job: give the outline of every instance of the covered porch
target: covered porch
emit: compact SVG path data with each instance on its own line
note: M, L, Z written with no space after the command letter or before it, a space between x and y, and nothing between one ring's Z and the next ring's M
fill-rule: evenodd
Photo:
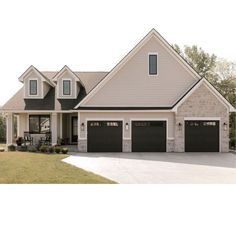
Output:
M40 141L45 140L46 136L48 136L50 145L63 145L70 146L72 145L74 149L78 142L78 112L34 112L21 113L13 112L9 112L5 113L6 117L7 130L6 131L6 141L7 145L15 144L18 137L20 137L24 139L27 133L32 140L31 145L37 145Z

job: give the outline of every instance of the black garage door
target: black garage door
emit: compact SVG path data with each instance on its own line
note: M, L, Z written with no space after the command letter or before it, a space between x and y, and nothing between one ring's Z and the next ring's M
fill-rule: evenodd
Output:
M185 121L185 151L188 152L219 152L219 121L212 120L212 121L206 120L208 121Z
M122 152L122 121L88 121L87 127L88 137L87 135L88 145L88 152Z
M166 122L164 121L132 121L132 151L135 152L166 152Z

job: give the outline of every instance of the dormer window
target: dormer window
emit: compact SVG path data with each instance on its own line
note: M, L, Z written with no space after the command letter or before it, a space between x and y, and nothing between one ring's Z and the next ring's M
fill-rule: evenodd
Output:
M37 80L30 80L30 82L29 80L30 84L29 88L30 86L30 92L29 90L30 94L28 95L37 95Z
M69 80L63 80L63 95L71 95L71 81Z
M158 54L156 53L150 53L149 56L149 75L157 75L158 73L158 64L157 66L158 60Z

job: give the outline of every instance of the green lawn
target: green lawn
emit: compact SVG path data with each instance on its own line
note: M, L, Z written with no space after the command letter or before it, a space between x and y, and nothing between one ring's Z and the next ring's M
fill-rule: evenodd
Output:
M67 155L57 154L43 154L39 153L19 152L0 152L0 183L65 183L89 183L93 184L98 183L115 183L105 178L75 167L61 161Z

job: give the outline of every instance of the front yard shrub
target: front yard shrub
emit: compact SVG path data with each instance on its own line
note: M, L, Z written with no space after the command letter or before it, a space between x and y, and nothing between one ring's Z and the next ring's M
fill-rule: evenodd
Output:
M68 148L62 148L62 152L63 154L67 154L68 152Z
M49 146L48 149L49 154L50 153L54 153L54 147L53 146Z
M13 145L9 145L8 147L8 151L16 151L16 149L15 145L11 144Z
M39 148L39 150L40 152L45 153L47 150L47 146L43 145Z
M4 148L0 148L0 152L4 152L6 150Z
M34 146L30 146L29 148L28 146L28 151L31 152L37 152L37 148Z
M61 147L57 146L55 147L55 151L58 155L61 151Z
M25 145L21 146L20 146L18 150L24 152L28 151L27 150L27 146Z

